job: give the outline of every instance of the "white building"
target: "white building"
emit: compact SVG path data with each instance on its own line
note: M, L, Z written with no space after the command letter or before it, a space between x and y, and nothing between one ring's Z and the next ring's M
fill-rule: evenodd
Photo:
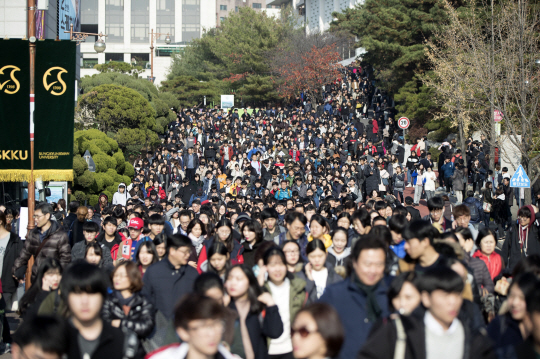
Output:
M155 33L170 34L171 44L165 44L165 35L158 38L154 43L154 74L156 86L160 84L165 79L172 60L171 53L178 52L191 40L202 36L204 29L208 29L216 26L216 0L82 0L81 11L81 32L108 34L105 53L96 54L93 47L95 39L91 38L81 45L82 58L81 76L97 73L92 67L96 64L101 64L112 60L138 64L147 69L141 76L150 78L150 35L152 28Z
M27 0L0 0L0 37L15 39L27 38ZM57 32L57 0L48 0L48 10L41 13L44 17L41 22L44 26L42 39L55 39Z
M347 8L352 8L363 1L361 0L304 0L306 25L306 30L309 32L322 32L328 30L330 27L330 23L333 21L332 12L341 12Z

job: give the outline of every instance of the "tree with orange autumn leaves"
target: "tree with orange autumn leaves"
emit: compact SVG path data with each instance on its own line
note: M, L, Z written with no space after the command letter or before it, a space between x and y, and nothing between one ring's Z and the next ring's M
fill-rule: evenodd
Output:
M298 34L290 38L284 45L279 47L273 53L270 59L270 64L278 91L284 98L292 98L297 96L302 92L306 93L309 97L317 101L322 101L322 86L340 78L340 71L342 67L338 62L342 60L338 50L346 41L344 36L333 34Z

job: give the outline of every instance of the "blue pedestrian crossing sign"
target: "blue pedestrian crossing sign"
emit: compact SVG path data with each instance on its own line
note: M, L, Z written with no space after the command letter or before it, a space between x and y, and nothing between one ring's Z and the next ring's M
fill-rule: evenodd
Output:
M517 188L530 188L530 180L527 175L522 166L520 164L518 168L512 177L510 181L510 187Z

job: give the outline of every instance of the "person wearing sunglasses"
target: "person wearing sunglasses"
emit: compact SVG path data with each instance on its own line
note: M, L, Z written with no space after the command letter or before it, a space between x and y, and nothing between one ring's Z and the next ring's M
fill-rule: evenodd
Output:
M291 334L294 358L311 359L333 358L338 356L344 341L345 332L338 314L336 310L328 304L322 303L315 303L306 306L298 312L291 327Z

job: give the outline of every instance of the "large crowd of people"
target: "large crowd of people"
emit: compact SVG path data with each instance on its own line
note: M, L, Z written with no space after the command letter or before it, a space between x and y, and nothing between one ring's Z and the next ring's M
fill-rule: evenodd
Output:
M287 105L240 109L180 109L158 148L136 159L133 183L119 185L112 198L103 193L95 206L63 201L37 204L34 216L36 226L23 241L18 235L20 226L17 209L0 205L0 255L2 352L11 351L13 358L150 358L336 359L365 358L540 358L540 181L532 185L532 203L524 203L523 192L510 187L510 173L495 160L495 168L489 168L490 143L484 138L467 141L467 148L459 148L454 136L438 145L419 137L407 144L395 121L393 100L368 80L369 74L357 65L344 68L340 79L323 87L321 101L300 96ZM23 320L12 339L6 313L15 309ZM21 298L16 295L21 282L32 283ZM434 159L429 146L436 146L441 155Z

